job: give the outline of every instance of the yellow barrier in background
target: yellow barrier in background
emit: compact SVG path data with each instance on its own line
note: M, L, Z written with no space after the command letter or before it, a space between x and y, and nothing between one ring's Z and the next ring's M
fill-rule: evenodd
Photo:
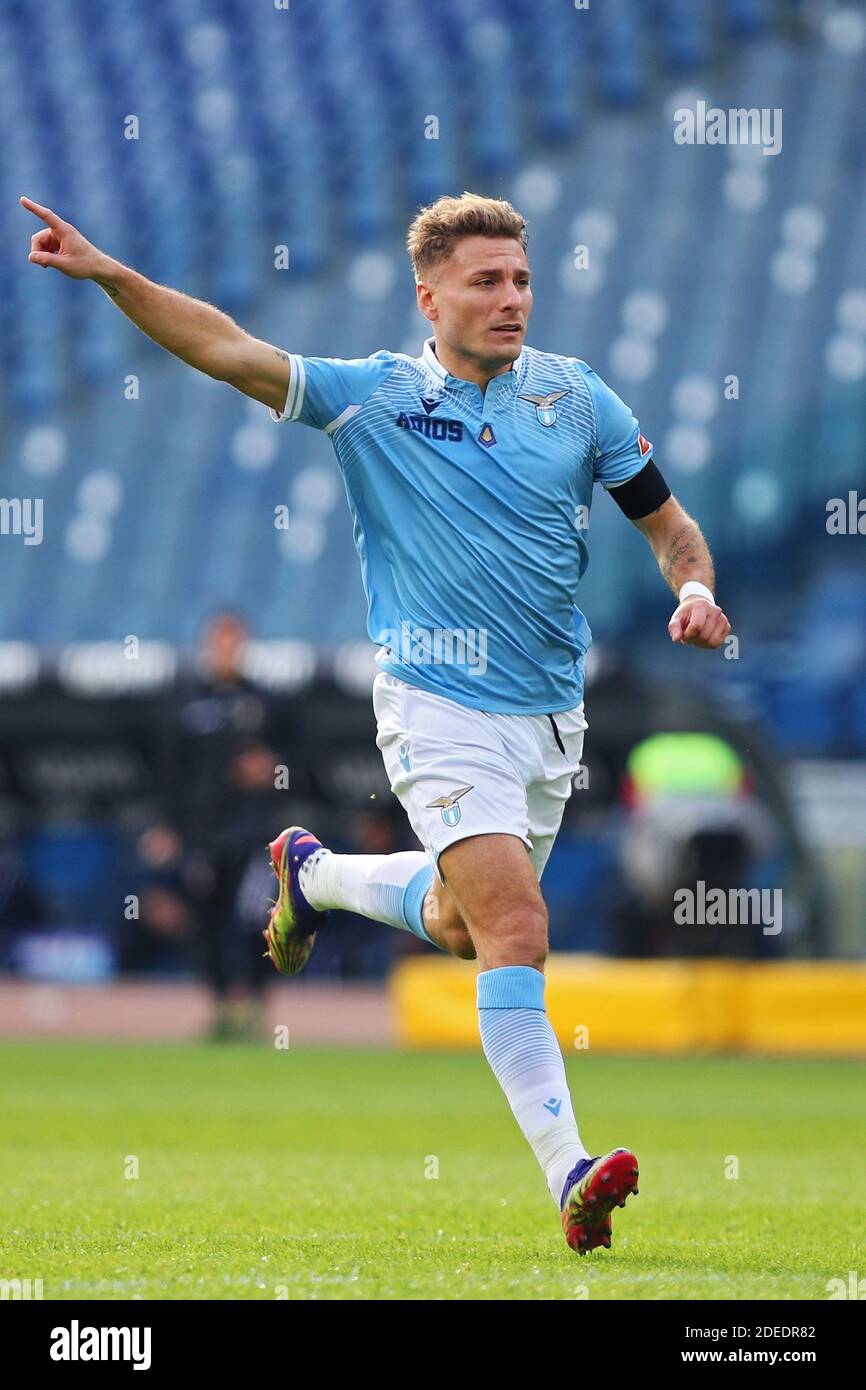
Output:
M551 957L547 966L546 1008L559 1041L566 1050L591 1046L594 1051L674 1053L732 1050L782 1054L866 1055L866 965L834 962L759 963L724 960L613 961L608 958L562 954ZM479 1047L474 985L478 967L455 959L421 959L404 961L396 968L390 983L400 1043L420 1047Z

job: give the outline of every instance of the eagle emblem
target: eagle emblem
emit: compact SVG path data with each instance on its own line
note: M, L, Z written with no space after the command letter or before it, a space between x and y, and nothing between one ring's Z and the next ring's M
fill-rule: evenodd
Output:
M453 793L439 797L427 804L427 809L441 808L441 816L444 824L448 826L456 826L461 818L461 809L459 805L459 799L472 790L473 786L467 786L453 790Z
M550 392L544 395L534 394L520 394L519 399L526 400L535 406L537 418L543 426L549 427L555 424L557 417L555 403L570 392L570 387L562 390Z

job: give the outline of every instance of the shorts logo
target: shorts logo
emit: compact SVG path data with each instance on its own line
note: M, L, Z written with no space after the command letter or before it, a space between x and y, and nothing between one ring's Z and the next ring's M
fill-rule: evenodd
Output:
M467 786L453 790L451 794L437 798L427 805L427 809L440 808L443 822L446 826L452 827L457 825L461 818L461 809L459 805L459 799L472 790L473 786Z
M404 741L399 746L398 751L399 759L405 771L411 771L411 766L409 752L410 745L408 741Z
M550 427L556 423L557 417L555 403L566 395L570 393L570 387L562 390L550 392L545 395L529 394L519 395L519 399L527 401L535 405L537 418L543 426Z

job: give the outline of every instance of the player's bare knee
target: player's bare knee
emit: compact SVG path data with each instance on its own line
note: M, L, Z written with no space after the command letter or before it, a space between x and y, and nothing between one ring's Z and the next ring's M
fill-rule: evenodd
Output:
M542 971L548 955L548 916L543 902L537 905L526 906L521 909L510 909L489 922L473 930L473 936L476 942L478 959L482 961L482 968L487 969L510 965L529 965Z

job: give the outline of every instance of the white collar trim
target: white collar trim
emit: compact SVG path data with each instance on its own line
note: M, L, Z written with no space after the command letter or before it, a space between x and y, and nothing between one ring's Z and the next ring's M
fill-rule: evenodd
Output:
M440 381L445 382L447 374L446 370L441 363L436 355L434 348L436 339L432 337L425 340L422 353L422 359L428 368Z
M444 385L449 379L450 375L435 353L435 337L430 337L425 340L422 352L422 361L431 373ZM517 376L521 369L524 355L522 350L518 357L512 364L512 381L516 382ZM450 378L453 381L461 381L457 378Z

